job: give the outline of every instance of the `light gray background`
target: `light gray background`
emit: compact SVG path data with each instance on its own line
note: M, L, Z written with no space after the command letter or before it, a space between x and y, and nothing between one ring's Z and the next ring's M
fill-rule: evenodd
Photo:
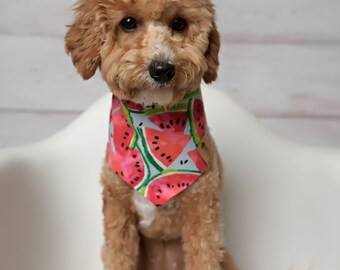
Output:
M218 24L222 37L220 78L214 85L224 91L260 118L259 119L279 132L299 141L320 145L340 146L340 0L216 0ZM21 145L39 140L55 133L70 122L99 97L108 90L98 75L92 80L84 82L76 73L64 51L63 37L66 31L65 25L71 23L73 14L70 9L74 1L68 0L0 0L0 147L7 146Z

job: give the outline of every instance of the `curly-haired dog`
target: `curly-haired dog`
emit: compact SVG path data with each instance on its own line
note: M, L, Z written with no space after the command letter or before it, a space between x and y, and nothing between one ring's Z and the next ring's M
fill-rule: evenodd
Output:
M66 36L66 51L71 54L73 63L82 77L87 80L92 77L98 68L114 96L110 124L115 125L115 117L119 116L128 131L117 130L111 126L110 139L115 140L121 131L121 150L115 141L110 141L102 172L104 221L105 227L105 244L103 248L103 258L106 270L165 269L207 270L234 269L232 260L224 249L220 194L222 169L215 146L210 137L195 129L189 122L201 121L199 116L193 120L193 110L183 111L183 107L198 106L197 112L199 113L200 99L192 106L192 90L198 89L202 79L208 84L217 78L218 58L220 40L214 21L215 13L213 5L210 0L80 0L76 7L76 17ZM172 186L167 182L171 194L177 189L175 196L161 206L157 202L164 194L160 186L153 194L139 183L161 166L158 178L172 177L174 170L165 171L161 163L153 162L155 168L147 171L147 166L141 165L146 156L156 155L159 147L139 149L148 144L147 137L153 134L156 141L160 139L158 135L167 128L175 133L171 135L176 144L176 132L181 133L178 137L181 141L188 140L194 146L190 162L181 160L178 164L198 167L197 172L181 171L188 179L194 175L190 184L178 182ZM167 112L177 104L180 111L175 111L176 115L187 117L176 125L172 119L166 127L149 116L150 125L155 124L160 128L139 128L134 117L141 117L140 110L144 113L146 109ZM117 162L117 157L127 159L126 154L140 161L135 161L133 169ZM175 159L181 154L176 152L168 156L164 153L157 157L160 161L175 164ZM141 146L137 145L138 140L143 140ZM201 122L197 126L205 130ZM134 109L139 111L132 116ZM187 128L192 130L186 134ZM190 100L186 104L183 100ZM156 146L158 141L153 142Z

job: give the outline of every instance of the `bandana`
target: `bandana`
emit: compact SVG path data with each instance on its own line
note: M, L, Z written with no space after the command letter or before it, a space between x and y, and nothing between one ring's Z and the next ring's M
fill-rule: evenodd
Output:
M199 88L185 96L181 102L167 109L157 105L145 106L113 97L110 115L108 151L107 156L110 167L121 179L157 206L162 205L192 185L204 172L207 168L207 162L200 153L199 149L208 132L205 113L200 88Z

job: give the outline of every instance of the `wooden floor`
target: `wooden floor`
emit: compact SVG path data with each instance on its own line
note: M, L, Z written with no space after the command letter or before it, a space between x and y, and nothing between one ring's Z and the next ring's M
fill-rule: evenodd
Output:
M218 23L222 38L220 78L215 85L237 100L243 106L258 116L263 123L295 140L312 144L340 147L340 1L336 0L237 0L216 0ZM0 147L20 145L39 140L55 133L70 122L99 97L108 90L98 75L92 80L84 82L77 75L64 51L63 37L66 30L65 25L72 21L72 13L69 8L74 1L68 0L31 0L28 5L27 0L0 0Z

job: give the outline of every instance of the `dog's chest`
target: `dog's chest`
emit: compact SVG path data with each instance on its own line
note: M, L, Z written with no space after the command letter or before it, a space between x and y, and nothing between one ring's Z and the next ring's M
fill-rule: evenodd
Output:
M136 210L140 218L139 225L143 228L145 229L149 227L153 222L155 218L157 207L144 197L139 192L135 191L133 196L132 199Z

